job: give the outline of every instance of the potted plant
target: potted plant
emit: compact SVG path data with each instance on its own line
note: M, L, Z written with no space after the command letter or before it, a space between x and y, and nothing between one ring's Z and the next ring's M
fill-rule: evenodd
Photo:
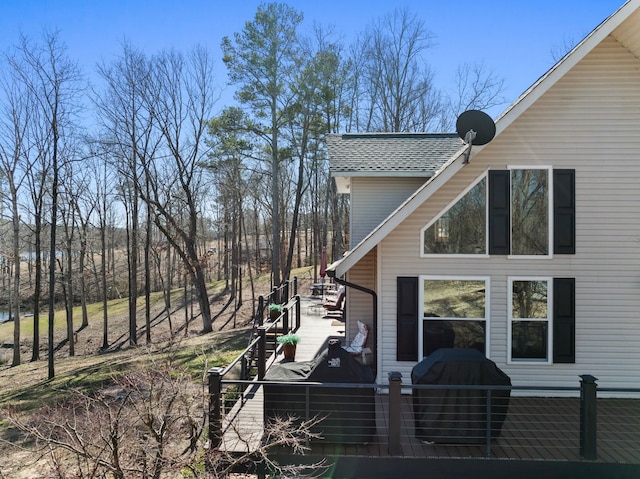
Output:
M283 306L279 304L274 303L267 305L267 308L269 312L269 318L272 322L273 321L277 320L282 313L283 309Z
M296 345L301 340L297 335L293 334L286 334L278 337L277 340L278 342L283 345L283 349L284 359L289 360L295 360Z

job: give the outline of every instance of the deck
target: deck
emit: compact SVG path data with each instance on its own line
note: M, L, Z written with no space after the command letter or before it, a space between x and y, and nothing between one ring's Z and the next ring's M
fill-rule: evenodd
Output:
M581 457L580 400L576 397L555 398L512 396L500 436L491 440L489 448L484 444L425 444L415 437L412 395L403 395L400 404L400 450L389 451L389 393L380 389L371 394L375 403L375 435L365 444L330 443L320 440L310 443L310 456L330 458L350 458L477 459L502 459L526 461L545 461L578 462L640 465L640 399L597 399L598 418L597 427L597 459L587 462ZM257 447L263 437L264 419L263 410L264 404L263 387L256 382L246 389L243 401L236 404L223 420L222 448L229 451L248 452ZM297 333L302 339L298 346L296 361L310 360L325 346L328 337L344 336L344 324L331 318L325 318L316 298L304 297L301 307L301 326ZM358 399L347 398L352 403Z

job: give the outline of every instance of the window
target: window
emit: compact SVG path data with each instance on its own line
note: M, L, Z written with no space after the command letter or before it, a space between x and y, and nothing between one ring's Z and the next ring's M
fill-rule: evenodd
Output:
M553 170L547 166L506 170L490 170L479 178L476 182L421 231L422 255L503 255L537 257L548 257L552 254L575 254L575 170Z
M549 234L549 203L549 169L512 169L511 174L511 224L512 228L511 243L511 255L548 255L550 239Z
M440 347L476 348L489 357L489 279L484 277L445 277L424 276L420 277L397 277L397 310L396 349L398 361L419 361ZM550 363L576 363L575 341L576 333L576 278L508 278L508 314L507 358L509 363L523 362Z
M486 254L486 177L483 176L467 191L460 197L435 220L423 229L423 254Z
M422 357L426 357L434 351L442 347L457 348L476 348L484 354L488 352L487 343L488 287L488 278L476 278L472 277L454 278L433 277L425 276L422 280L422 302L423 306L421 326L421 345Z
M550 278L510 278L509 283L510 298L508 315L509 319L509 361L526 361L551 362L550 347L552 339L551 317Z

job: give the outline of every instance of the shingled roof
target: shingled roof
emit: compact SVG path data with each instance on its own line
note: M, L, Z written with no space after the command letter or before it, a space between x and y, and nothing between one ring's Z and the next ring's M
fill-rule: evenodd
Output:
M365 133L363 134L333 134L327 136L331 175L335 177L370 176L431 176L464 145L456 133Z

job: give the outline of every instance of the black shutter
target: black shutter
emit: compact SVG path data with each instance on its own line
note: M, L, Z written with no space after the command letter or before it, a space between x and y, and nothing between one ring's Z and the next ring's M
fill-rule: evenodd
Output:
M418 361L418 277L397 277L397 361Z
M553 184L554 244L554 254L575 254L575 170L571 169L559 169L553 171Z
M490 170L488 173L489 201L488 210L489 232L489 254L502 255L506 255L510 253L510 174L508 170Z
M553 363L575 363L575 278L553 278Z

